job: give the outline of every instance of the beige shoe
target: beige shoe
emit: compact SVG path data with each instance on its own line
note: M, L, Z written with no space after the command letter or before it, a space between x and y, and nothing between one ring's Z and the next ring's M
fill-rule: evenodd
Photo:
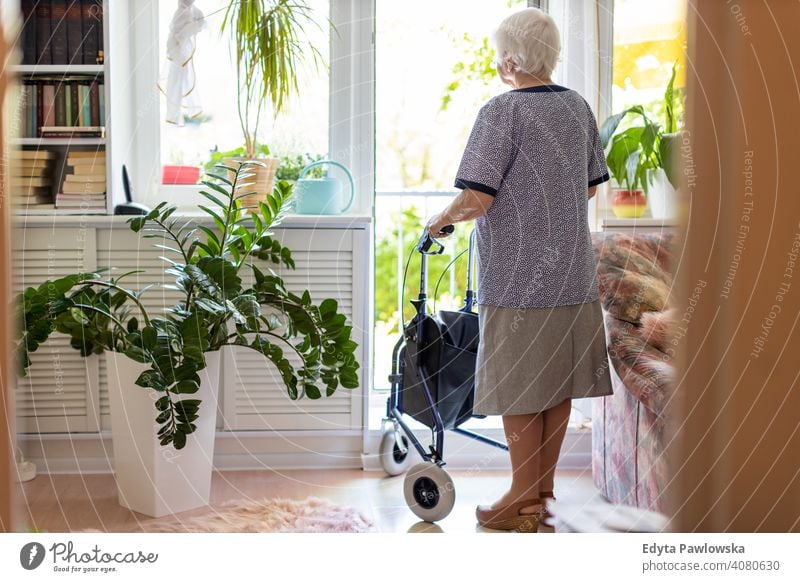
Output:
M549 500L553 502L556 501L553 491L548 491L546 492L540 492L539 495L542 501L543 505L543 510L542 519L544 520L548 518L552 517L547 508L546 504L546 500Z
M493 529L526 533L536 533L542 517L542 511L530 514L524 514L520 513L523 508L541 504L541 499L535 498L514 503L500 508L492 509L486 506L477 506L476 511L476 518L481 526Z

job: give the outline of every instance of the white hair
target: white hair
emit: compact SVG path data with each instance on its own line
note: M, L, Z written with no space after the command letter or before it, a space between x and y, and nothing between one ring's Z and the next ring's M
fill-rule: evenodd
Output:
M493 37L498 56L498 62L510 61L518 69L528 74L540 76L550 76L554 70L560 53L561 45L559 32L555 22L547 13L535 8L528 8L510 15L500 24Z

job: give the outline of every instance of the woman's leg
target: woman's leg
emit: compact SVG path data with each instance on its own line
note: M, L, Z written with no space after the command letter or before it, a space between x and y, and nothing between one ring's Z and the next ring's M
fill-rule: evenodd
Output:
M571 411L571 398L554 407L546 410L539 415L543 417L542 440L540 455L540 475L538 485L538 492L544 492L553 491L554 485L554 477L556 465L564 439Z
M540 449L542 441L543 427L543 414L503 415L504 430L508 444L512 470L512 483L509 491L493 504L491 508L497 508L528 499L537 499L539 494L538 484L540 477Z

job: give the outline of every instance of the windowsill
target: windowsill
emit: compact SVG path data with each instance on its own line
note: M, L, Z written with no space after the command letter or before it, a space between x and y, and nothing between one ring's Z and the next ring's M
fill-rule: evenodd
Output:
M132 216L98 215L73 215L59 214L54 211L31 213L23 211L16 211L13 220L15 226L32 227L52 227L56 225L63 227L102 228L110 228L125 225ZM368 215L346 214L342 215L288 215L277 228L352 228L363 229L372 222L372 217ZM199 223L210 223L211 219L208 215L198 212L179 212L175 216L195 219Z
M675 227L679 225L680 219L676 216L663 216L653 217L649 207L643 216L636 218L629 218L619 217L614 214L611 208L604 208L598 212L598 225L601 230L608 228L661 227Z

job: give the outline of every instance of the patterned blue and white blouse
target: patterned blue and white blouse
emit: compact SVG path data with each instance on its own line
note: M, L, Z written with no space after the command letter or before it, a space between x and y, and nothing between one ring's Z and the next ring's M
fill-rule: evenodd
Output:
M478 302L482 304L513 308L544 308L593 302L597 299L596 265L589 232L587 188L608 180L609 176L595 118L588 104L577 92L558 85L543 85L509 91L492 98L480 110L464 152L455 183L456 188L470 188L496 197L487 213L477 220L478 280Z

